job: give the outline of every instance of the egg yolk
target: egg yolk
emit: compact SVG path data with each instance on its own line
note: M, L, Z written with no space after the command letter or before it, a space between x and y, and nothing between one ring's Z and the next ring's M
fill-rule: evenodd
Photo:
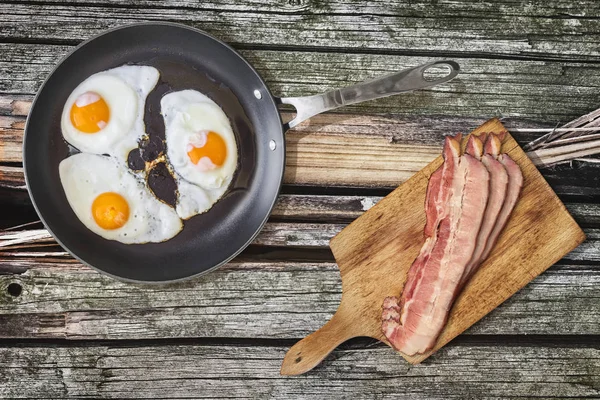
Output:
M129 207L127 202L124 197L117 193L113 192L105 192L96 197L92 205L92 214L96 223L103 229L112 230L122 227L128 221L129 215Z
M99 95L93 92L86 92L78 97L71 108L70 113L71 122L76 129L82 132L90 134L96 133L102 129L108 124L110 113L109 108L105 100Z
M207 135L205 144L201 147L197 147L192 144L192 149L187 152L189 158L193 164L197 164L204 157L208 157L214 165L218 167L224 164L227 154L227 150L225 141L220 135L210 130Z

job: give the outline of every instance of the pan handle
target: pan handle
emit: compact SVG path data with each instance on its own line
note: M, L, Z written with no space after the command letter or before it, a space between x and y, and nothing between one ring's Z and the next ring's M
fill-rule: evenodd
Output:
M458 75L460 68L457 62L446 60L429 63L344 88L330 91L323 94L303 97L280 98L281 103L293 105L297 111L296 117L284 125L285 130L293 127L313 116L343 106L353 104L415 90L426 88L450 81ZM424 77L425 70L434 67L444 66L449 68L449 72L445 77L429 80Z

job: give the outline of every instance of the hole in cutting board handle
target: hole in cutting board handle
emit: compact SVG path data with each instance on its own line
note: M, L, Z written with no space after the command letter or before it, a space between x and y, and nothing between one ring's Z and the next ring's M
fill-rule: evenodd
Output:
M7 288L7 292L13 297L19 297L22 292L22 286L18 283L13 283L10 283Z

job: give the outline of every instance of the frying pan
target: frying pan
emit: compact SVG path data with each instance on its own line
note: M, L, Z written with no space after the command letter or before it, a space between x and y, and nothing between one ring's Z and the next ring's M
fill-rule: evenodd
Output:
M23 149L24 169L28 191L39 217L58 243L83 263L118 279L136 282L163 282L180 280L205 273L229 261L250 244L266 222L278 196L285 166L285 131L313 115L342 106L448 82L458 74L459 65L451 61L435 62L350 87L308 97L280 98L273 96L255 69L228 45L199 30L172 23L143 23L116 28L101 34L83 43L61 61L43 84L34 101L26 124ZM172 239L161 243L125 244L104 239L88 230L78 219L68 203L59 178L58 164L73 151L63 140L60 128L60 116L66 100L74 88L92 74L126 64L154 65L161 73L161 80L146 101L144 122L151 137L164 138L164 129L159 105L161 96L172 90L196 89L211 97L229 117L238 143L239 162L236 174L227 194L207 212L185 221L184 230ZM443 78L426 80L422 73L430 67L444 65L451 71ZM292 104L297 110L296 118L286 123L282 122L278 108L279 103ZM155 146L165 146L159 139Z

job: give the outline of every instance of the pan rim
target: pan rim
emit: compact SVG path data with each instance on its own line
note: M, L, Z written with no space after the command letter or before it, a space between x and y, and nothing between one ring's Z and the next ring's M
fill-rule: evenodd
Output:
M146 280L134 279L116 275L105 271L84 260L77 255L62 242L48 225L41 213L31 190L28 175L26 149L29 127L31 116L39 97L48 81L65 61L81 48L89 43L110 33L140 26L167 26L187 30L208 37L226 48L246 64L249 70L253 72L268 94L268 100L277 111L277 104L273 95L262 77L246 59L228 44L204 31L184 24L162 21L152 21L126 24L103 31L82 42L61 58L51 70L37 91L33 99L27 116L23 134L22 155L23 170L27 193L38 216L44 227L62 248L66 250L70 255L83 264L100 273L122 282L155 286L186 281L205 275L228 263L248 247L260 233L268 220L279 197L284 176L286 161L286 150L285 131L280 113L276 112L280 128L281 137L282 161L278 182L278 189L268 207L268 211L251 237L227 258L212 267L198 273L174 279L160 280Z

